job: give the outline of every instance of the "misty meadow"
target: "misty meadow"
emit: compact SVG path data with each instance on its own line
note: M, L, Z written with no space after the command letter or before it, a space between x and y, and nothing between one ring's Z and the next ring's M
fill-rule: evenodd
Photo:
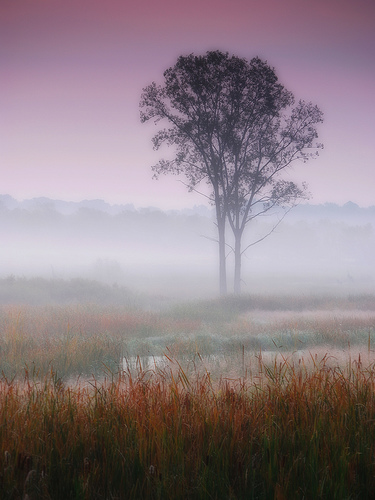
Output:
M363 497L373 488L373 450L365 424L372 421L374 296L363 292L374 280L367 272L370 255L366 243L373 240L372 224L352 236L356 243L364 242L362 252L346 243L347 229L330 223L296 224L297 236L282 225L285 215L310 196L306 182L296 183L287 176L293 165L316 159L323 147L317 136L324 114L317 104L299 99L279 81L273 67L257 56L249 60L217 50L198 55L179 56L175 65L164 71L162 84L154 82L143 88L139 102L141 122L158 126L152 140L154 150L172 146L174 157L165 156L151 167L155 177L177 175L189 191L202 193L212 210L199 208L187 213L164 214L154 209L135 211L91 201L67 214L68 204L36 199L36 211L18 209L11 197L3 197L3 206L9 273L1 283L4 302L2 356L3 470L1 478L4 495L19 498L241 498L342 497L345 492ZM252 254L251 286L257 291L244 296L246 287L244 262L252 249L280 231L285 240L271 240L271 253ZM29 271L35 269L34 254L45 271L51 258L51 277L17 277L9 270L20 262ZM107 259L97 259L91 272L110 273L101 281L84 279L82 265L99 252ZM66 281L56 274L55 257L77 276ZM212 264L217 268L219 298L202 298L212 295ZM197 236L216 246L216 258L196 241ZM348 202L342 209L358 216L359 206ZM267 277L274 295L261 293L260 282L267 287ZM284 287L276 294L278 278ZM353 434L359 423L363 434ZM322 290L327 283L334 295Z
M357 0L200 2L97 0L0 0L0 174L0 500L222 500L373 499L375 489L375 320L374 91L375 2Z
M217 268L218 264L216 229L214 215L205 205L186 210L164 211L152 207L137 209L130 205L111 205L101 200L89 200L78 203L42 198L38 198L19 202L4 194L0 199L0 226L2 233L1 276L41 277L67 280L78 276L110 285L129 287L140 293L152 293L162 295L167 299L178 298L206 298L217 294L218 286ZM375 273L373 256L375 252L374 207L362 208L350 202L342 206L333 204L317 205L301 204L293 209L269 238L250 248L244 255L242 288L244 293L263 293L272 292L314 294L322 292L335 294L373 292ZM249 244L270 231L278 214L255 219L244 243ZM32 296L27 300L38 304L38 291ZM228 245L228 262L232 252ZM229 291L233 283L228 282Z
M19 293L38 289L40 304L16 304L10 300L0 308L1 333L0 428L1 437L0 484L2 498L324 498L370 498L374 485L375 350L375 296L369 294L341 296L307 295L255 295L170 303L117 288L85 280L54 281L41 278L6 278L0 281L3 303L6 289L17 288ZM42 304L42 291L53 299ZM107 304L101 303L100 296L107 297Z
M247 274L247 294L216 298L217 284L213 219L208 209L177 212L109 206L99 201L75 205L44 199L20 203L4 196L1 217L6 259L0 282L0 433L0 489L2 498L208 498L370 498L374 487L375 347L375 297L372 292L374 277L371 265L374 246L373 211L353 205L298 206L272 238L251 250ZM17 258L26 247L29 261Z

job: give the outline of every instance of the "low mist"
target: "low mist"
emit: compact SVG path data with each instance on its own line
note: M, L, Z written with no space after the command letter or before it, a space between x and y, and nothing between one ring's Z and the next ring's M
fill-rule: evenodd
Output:
M0 278L12 276L33 277L38 276L49 279L64 279L81 278L95 280L108 285L126 287L143 293L160 294L166 297L185 299L218 296L218 260L214 214L211 209L203 206L188 210L164 212L155 208L136 209L130 205L112 206L100 200L77 203L60 202L43 198L20 203L8 196L1 196L0 201L0 227L2 235ZM375 288L374 256L375 252L375 207L361 208L351 202L341 207L333 204L319 205L301 205L292 210L272 234L263 241L249 248L243 256L243 293L331 293L335 294L373 292ZM270 232L276 219L259 217L249 227L244 239L243 248ZM228 241L228 286L232 290L232 252Z

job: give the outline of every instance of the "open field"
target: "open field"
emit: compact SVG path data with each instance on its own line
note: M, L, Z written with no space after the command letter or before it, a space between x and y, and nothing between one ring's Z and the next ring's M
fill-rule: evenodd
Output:
M75 303L35 305L8 303L0 307L0 497L12 499L79 499L178 498L205 499L372 498L375 480L375 295L362 295L341 297L256 295L167 305L152 308L131 296L121 304Z
M23 376L24 367L43 377L53 369L62 380L93 376L99 379L109 373L115 374L125 366L145 369L154 367L155 363L170 364L165 354L179 362L186 371L199 369L208 370L214 378L234 378L250 376L251 365L260 353L271 358L279 353L296 358L309 356L310 352L325 354L339 362L338 358L361 353L363 358L371 363L375 349L375 297L367 294L342 297L318 296L285 296L257 295L195 301L160 306L155 302L151 308L149 298L126 296L120 291L121 301L104 304L102 300L34 305L11 303L0 305L0 370L7 379Z

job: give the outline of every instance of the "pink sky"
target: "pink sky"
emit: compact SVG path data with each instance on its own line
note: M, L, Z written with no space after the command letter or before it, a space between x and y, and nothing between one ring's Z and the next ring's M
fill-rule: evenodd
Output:
M325 113L325 122L320 129L320 140L326 145L319 159L304 165L296 165L292 174L296 180L306 180L313 195L311 203L334 202L341 204L350 200L362 206L375 205L375 4L373 0L193 0L185 3L181 0L0 0L0 152L1 194L8 193L18 199L42 196L72 200L101 198L111 203L133 203L137 206L155 205L164 208L179 208L205 202L204 198L186 192L184 186L172 177L153 182L150 167L159 157L152 149L150 138L155 130L154 125L140 125L138 105L142 88L154 80L161 82L163 70L172 65L180 54L203 53L211 49L220 49L249 59L258 55L274 66L281 80L296 96L317 103Z

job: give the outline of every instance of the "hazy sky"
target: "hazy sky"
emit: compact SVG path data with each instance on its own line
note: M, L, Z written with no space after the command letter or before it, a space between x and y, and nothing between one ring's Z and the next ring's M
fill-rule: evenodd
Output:
M296 180L306 180L313 195L311 203L352 201L364 206L375 204L375 0L188 0L0 0L0 192L22 199L41 195L75 201L87 198L101 198L111 203L133 203L138 206L154 205L166 208L178 208L204 202L204 198L187 193L183 185L174 178L153 181L150 166L158 161L149 139L155 130L153 124L140 124L138 106L142 88L154 80L161 83L163 71L173 64L179 55L220 49L249 59L258 55L273 65L283 84L301 98L317 103L325 113L325 122L320 128L320 140L326 145L318 160L296 166L293 174Z

